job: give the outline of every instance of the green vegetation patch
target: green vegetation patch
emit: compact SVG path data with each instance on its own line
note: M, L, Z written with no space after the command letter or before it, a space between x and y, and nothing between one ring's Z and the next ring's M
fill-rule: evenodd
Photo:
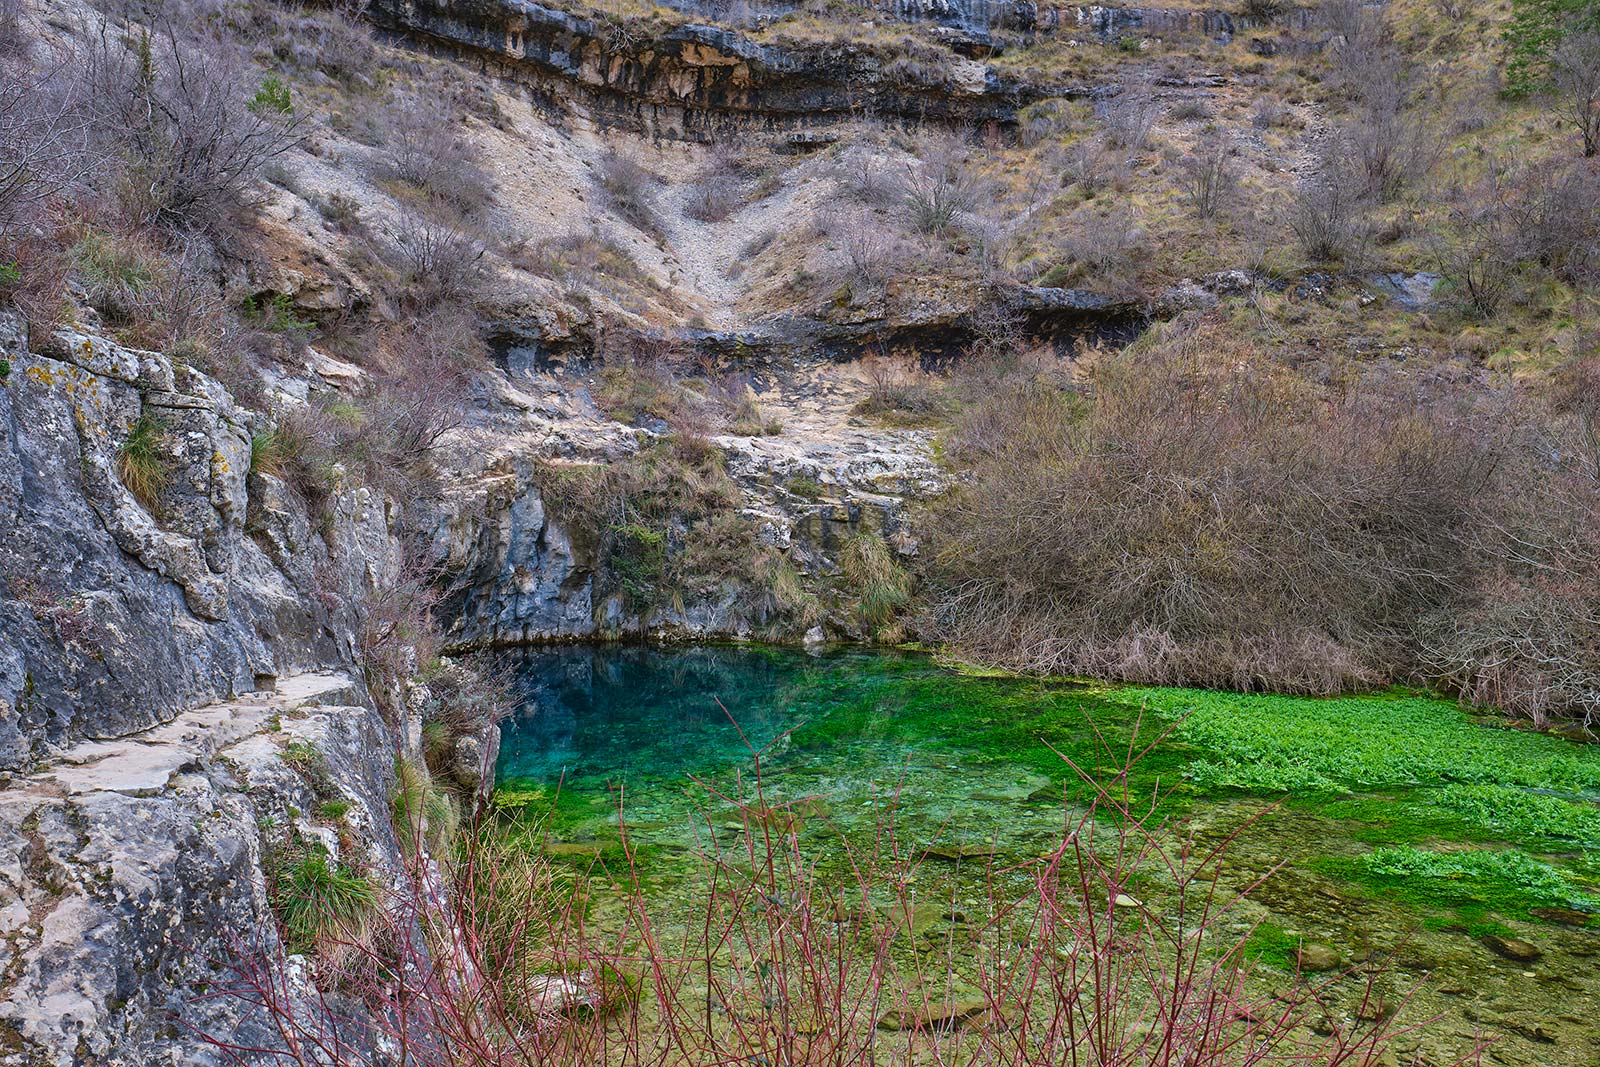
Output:
M1585 912L1600 912L1600 896L1554 865L1512 849L1465 849L1445 851L1426 850L1409 845L1382 847L1359 857L1322 860L1316 865L1325 872L1353 880L1379 893L1396 897L1419 907L1444 910L1474 933L1502 932L1490 915L1524 915L1539 907L1569 908Z
M1308 698L1177 689L1111 690L1110 700L1145 705L1164 718L1176 720L1175 738L1205 751L1186 768L1189 779L1201 788L1277 792L1345 792L1447 783L1552 789L1575 795L1600 795L1600 752L1542 735L1475 724L1451 702L1421 697L1396 695L1330 698Z

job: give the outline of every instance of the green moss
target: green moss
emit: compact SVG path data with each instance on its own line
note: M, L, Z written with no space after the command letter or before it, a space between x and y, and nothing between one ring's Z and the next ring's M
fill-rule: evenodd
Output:
M1257 961L1282 970L1292 970L1295 966L1297 952L1302 944L1303 938L1270 921L1262 921L1253 930L1246 941L1243 950L1244 958L1248 961Z

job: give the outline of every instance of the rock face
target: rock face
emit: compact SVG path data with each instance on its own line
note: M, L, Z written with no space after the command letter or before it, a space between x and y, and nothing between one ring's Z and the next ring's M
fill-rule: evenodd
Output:
M193 704L254 690L259 680L318 665L352 665L355 604L395 565L387 505L364 488L337 494L321 531L313 532L304 510L275 478L251 474L251 439L258 426L215 381L155 353L129 350L96 336L64 330L43 339L30 354L20 320L0 315L0 354L12 367L0 391L0 579L0 770L24 769L52 748L152 727ZM135 426L159 435L160 486L148 501L135 496L117 470Z
M1060 5L1021 0L877 0L865 5L903 22L931 22L962 34L968 40L992 47L1000 43L990 36L1000 30L1028 37L1051 34L1070 34L1110 41L1125 35L1203 34L1212 37L1226 37L1270 27L1301 28L1311 25L1316 13L1310 8L1290 8L1272 15L1253 15L1220 7L1212 9L1148 6ZM670 0L662 6L699 18L724 22L746 21L769 22L798 9L799 4L782 0L764 0L736 5L729 0Z
M775 130L826 124L868 113L914 121L1008 124L1037 93L976 61L955 59L937 50L930 57L911 57L868 45L763 44L726 27L688 24L650 32L620 22L593 20L524 0L469 0L463 4L431 0L379 0L368 8L368 16L382 28L446 46L531 87L559 112L586 114L603 123L627 125L659 136L705 139L753 124Z
M0 1064L137 1064L225 1062L209 1052L200 1034L265 1041L228 997L200 999L243 943L272 943L275 930L266 898L262 825L315 809L331 789L348 807L344 825L375 868L399 870L389 813L393 755L403 743L372 707L356 666L355 636L364 597L395 579L395 507L366 489L335 490L316 529L281 481L251 469L252 437L262 427L217 382L157 353L132 350L90 333L63 329L31 340L16 317L0 317L0 500L0 812ZM281 754L291 739L316 748L324 765L315 789ZM327 826L304 831L339 847Z
M614 423L580 400L585 388L582 377L566 373L511 375L497 404L509 421L451 454L444 495L411 520L431 533L429 556L448 593L439 615L452 620L451 645L459 650L629 634L684 638L801 637L812 623L779 633L768 590L710 578L706 591L635 611L616 593L620 582L595 557L596 531L569 530L540 487L558 469L626 464L661 438L657 431ZM787 363L781 372L753 374L759 408L781 433L717 434L708 438L740 497L736 519L751 531L760 550L784 560L813 590L837 574L839 553L851 537L864 533L881 537L902 560L919 550L906 514L913 502L938 492L945 485L928 430L872 426L850 413L862 387L849 370L819 355Z
M333 789L350 808L344 818L372 852L364 859L398 870L399 855L389 823L390 765L371 754L392 750L393 740L379 716L369 708L337 705L357 688L343 675L319 674L285 678L280 690L193 710L160 727L118 741L79 743L0 791L0 965L5 975L0 1020L16 1041L0 1053L0 1063L68 1065L92 1062L107 1065L201 1064L231 1062L209 1047L206 1036L270 1045L273 1035L229 997L201 998L231 978L226 964L242 952L276 945L266 891L260 821L316 808L317 794L281 754L289 741L316 746Z

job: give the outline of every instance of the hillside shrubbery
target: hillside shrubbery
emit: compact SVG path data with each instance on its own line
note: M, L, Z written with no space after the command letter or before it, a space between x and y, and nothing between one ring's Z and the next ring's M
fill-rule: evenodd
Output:
M1600 713L1592 678L1600 581L1593 559L1600 490L1593 457L1593 413L1575 409L1542 413L1376 385L1332 397L1282 372L1210 323L1179 325L1156 340L1101 359L1086 398L1022 381L970 412L952 438L952 456L970 471L970 482L935 506L938 629L974 654L1018 668L1148 682L1321 693L1398 681L1440 682L1478 700L1536 717Z

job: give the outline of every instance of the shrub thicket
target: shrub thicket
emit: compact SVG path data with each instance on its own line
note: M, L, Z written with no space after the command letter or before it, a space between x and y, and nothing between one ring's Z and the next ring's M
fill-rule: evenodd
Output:
M1024 668L1153 682L1324 693L1371 683L1409 666L1404 635L1420 613L1451 594L1466 569L1458 548L1474 496L1494 459L1490 441L1454 414L1401 396L1355 396L1329 401L1252 354L1217 326L1201 322L1169 331L1163 340L1101 359L1089 401L1027 383L980 406L957 432L952 455L972 469L973 481L941 502L933 516L943 597L936 614L944 631L977 654Z

